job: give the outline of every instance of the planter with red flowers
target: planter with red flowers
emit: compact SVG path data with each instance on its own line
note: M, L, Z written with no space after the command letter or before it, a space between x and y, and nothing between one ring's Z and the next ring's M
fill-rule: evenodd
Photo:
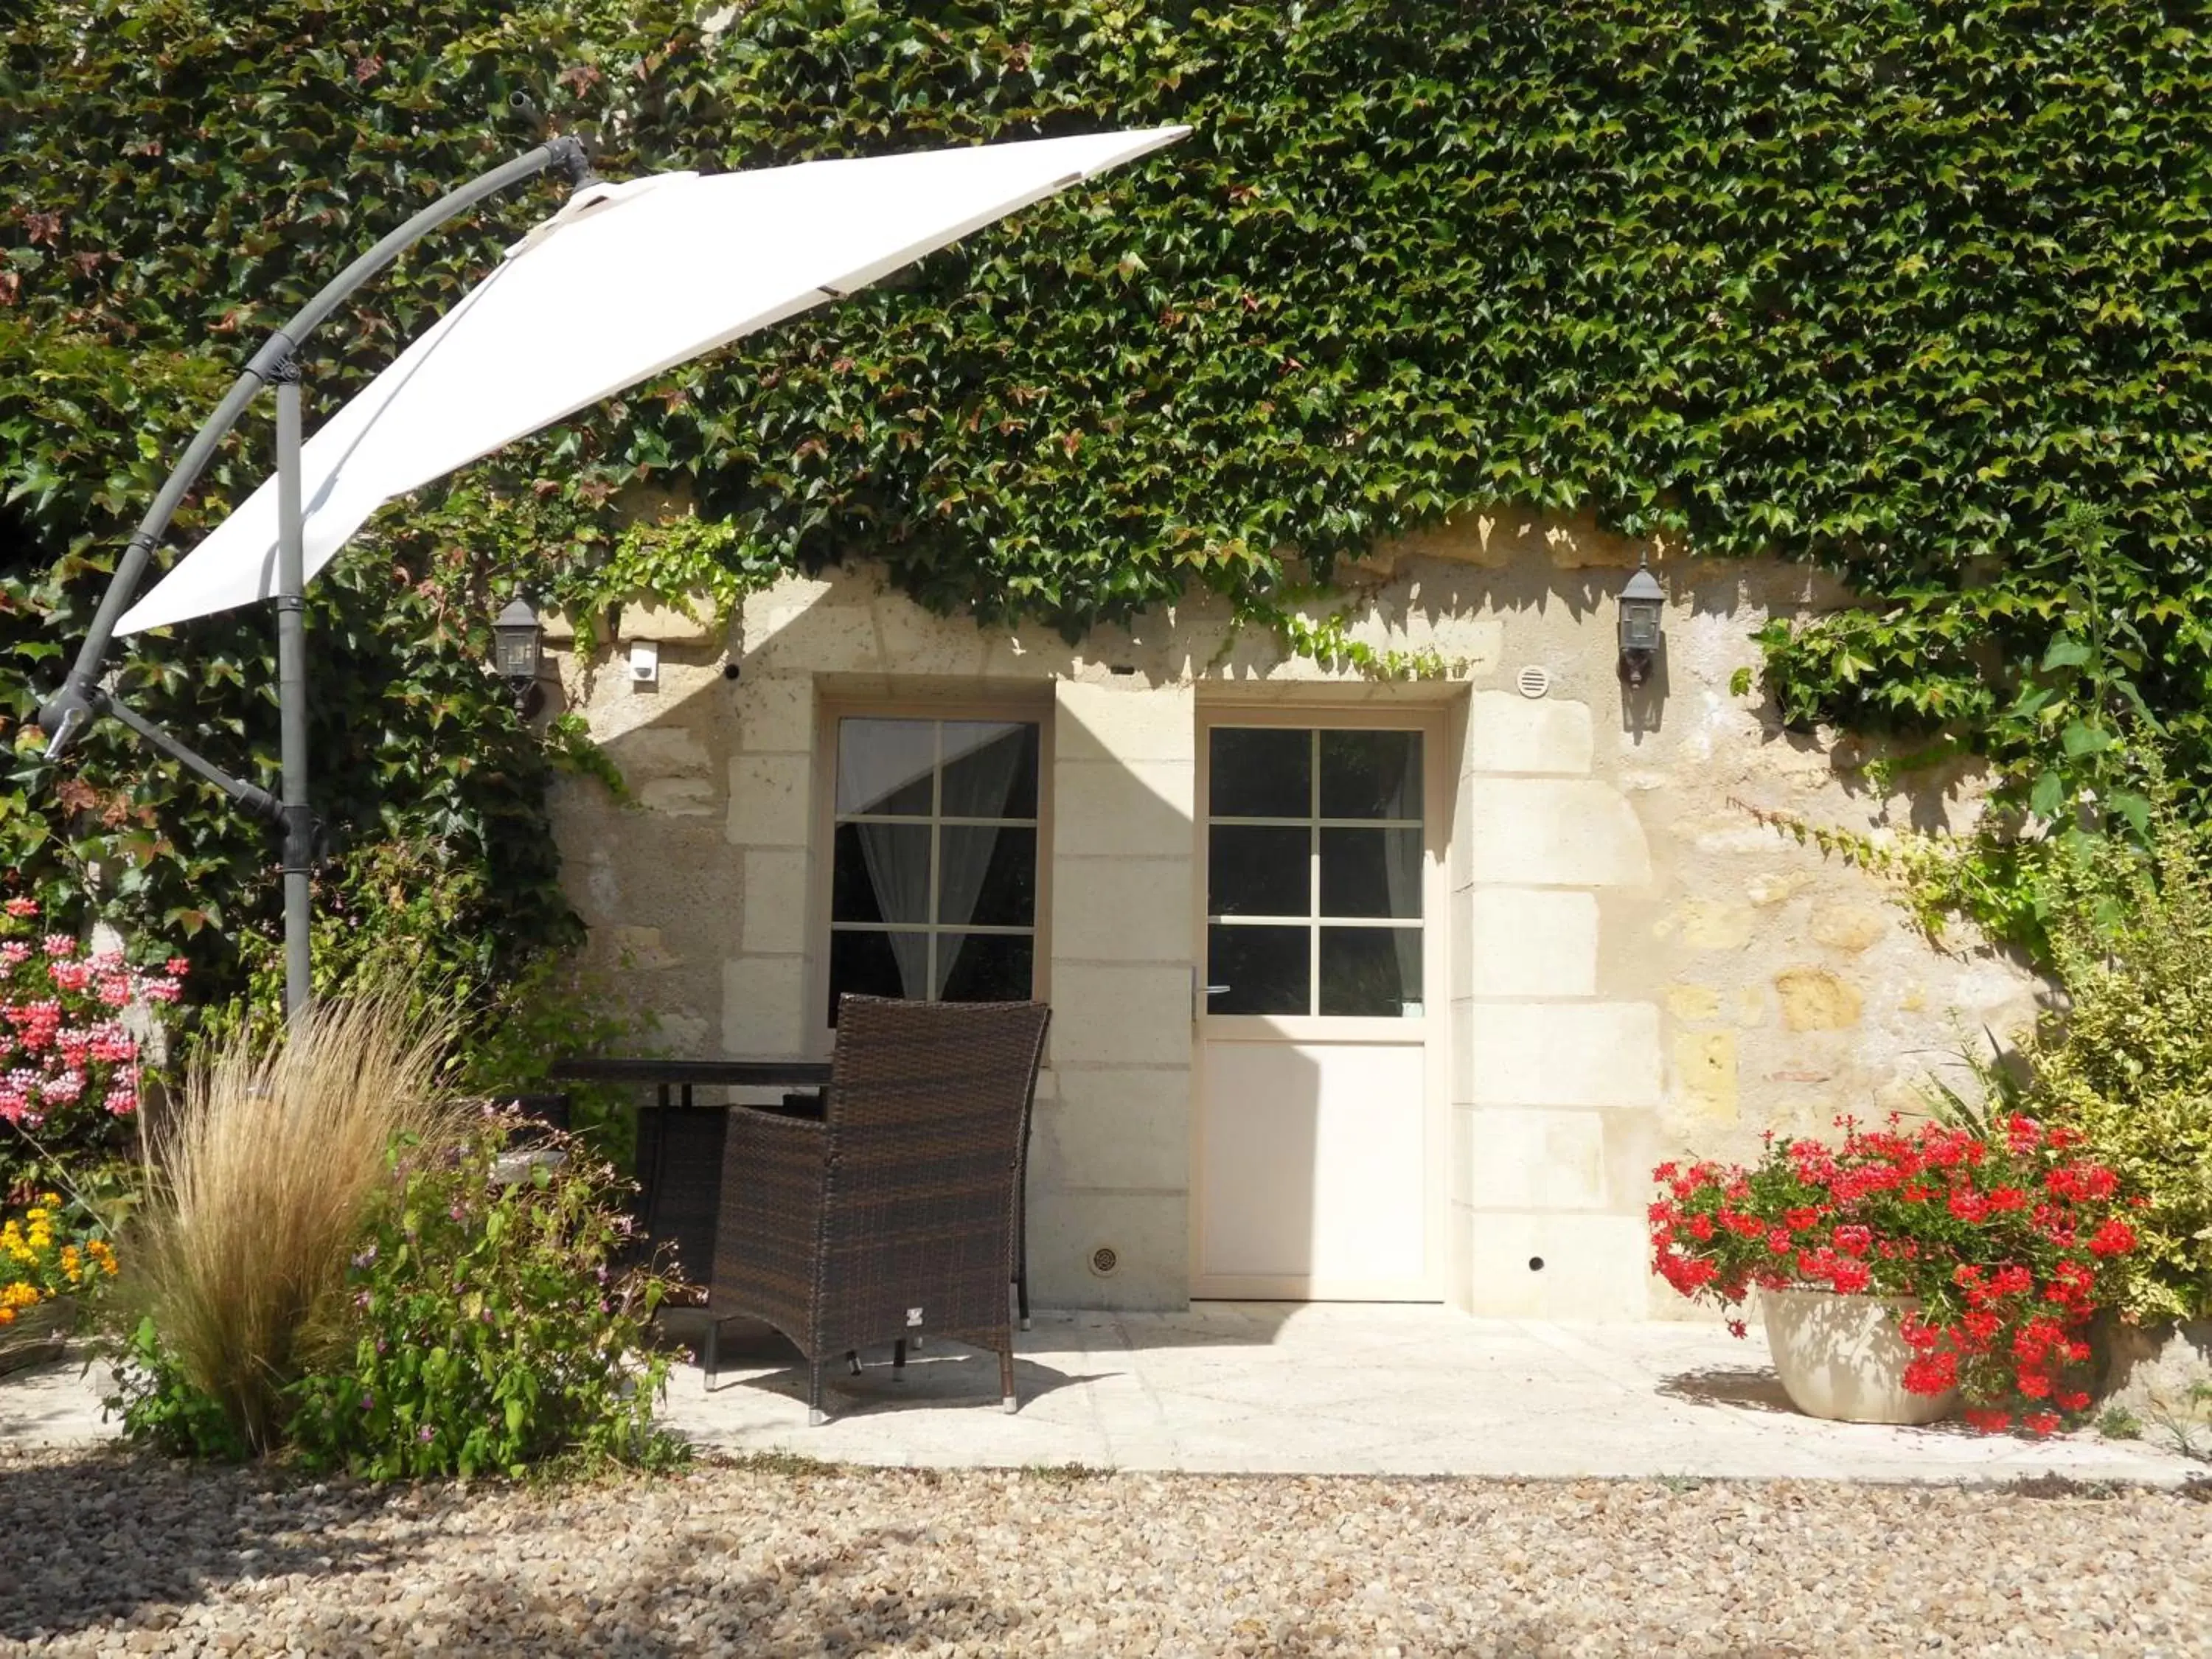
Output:
M2115 1175L2083 1152L2078 1133L2014 1115L1984 1135L1935 1123L1869 1131L1844 1118L1842 1145L1766 1137L1766 1152L1755 1167L1662 1164L1654 1175L1667 1190L1649 1209L1656 1270L1684 1295L1734 1309L1760 1291L1762 1320L1784 1389L1802 1411L1856 1421L1929 1422L1961 1403L1967 1422L1981 1430L2050 1434L2087 1413L2087 1323L2112 1291L2118 1263L2136 1243ZM1733 1317L1728 1327L1741 1338L1747 1326Z

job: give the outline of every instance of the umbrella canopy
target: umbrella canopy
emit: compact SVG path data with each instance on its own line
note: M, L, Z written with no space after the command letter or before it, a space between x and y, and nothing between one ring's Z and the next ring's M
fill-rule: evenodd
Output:
M716 175L673 173L588 186L509 250L506 260L305 443L301 455L305 568L312 577L383 502L681 362L867 284L973 230L1097 173L1173 142L1188 130L1176 128L1013 143ZM132 634L270 597L276 592L277 507L273 477L189 553L120 620L117 632Z

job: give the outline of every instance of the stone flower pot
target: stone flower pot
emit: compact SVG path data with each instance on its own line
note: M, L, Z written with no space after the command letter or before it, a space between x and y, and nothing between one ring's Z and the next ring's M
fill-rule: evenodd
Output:
M1831 1420L1917 1426L1939 1420L1956 1411L1957 1389L1932 1396L1908 1393L1902 1382L1911 1352L1890 1312L1917 1307L1912 1299L1811 1289L1768 1290L1759 1289L1763 1324L1779 1380L1794 1406L1808 1415Z
M74 1297L49 1299L17 1311L15 1320L0 1328L0 1375L60 1358L77 1322L78 1305Z

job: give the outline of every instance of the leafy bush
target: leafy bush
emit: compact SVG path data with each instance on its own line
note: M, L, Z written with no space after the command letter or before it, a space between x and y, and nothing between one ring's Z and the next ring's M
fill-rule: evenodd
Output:
M392 991L316 1006L276 1043L244 1031L193 1066L181 1109L155 1139L150 1194L127 1234L121 1317L137 1322L121 1392L126 1430L176 1445L176 1429L191 1426L185 1449L210 1449L199 1431L212 1422L205 1411L180 1417L171 1408L180 1387L217 1409L225 1444L266 1452L282 1443L286 1387L300 1375L309 1328L331 1316L356 1237L386 1176L386 1149L402 1133L438 1138L451 1113L433 1093L447 1033L409 1018L404 993Z
M558 1166L507 1150L516 1118L489 1109L464 1135L441 1147L410 1138L393 1146L393 1180L380 1194L362 1246L351 1259L339 1339L294 1387L290 1441L307 1463L376 1478L520 1471L551 1456L660 1465L679 1455L680 1443L652 1425L653 1403L665 1388L668 1360L647 1348L648 1322L666 1287L651 1273L618 1272L615 1262L629 1228L611 1204L613 1170L586 1162L575 1137L550 1136L544 1149L564 1154Z
M2153 823L2147 848L2134 848L2113 839L2066 839L2056 847L2045 878L2054 974L2065 1004L2047 1023L2034 1055L2029 1109L2079 1128L2130 1188L2149 1200L2136 1217L2141 1246L2125 1260L2116 1304L2123 1316L2139 1321L2212 1316L2212 830L2186 823L2161 781L2152 781Z
M1934 1395L1960 1387L1972 1425L1992 1431L2018 1421L2033 1433L2047 1433L2090 1405L2089 1394L2070 1382L2067 1369L2091 1358L2084 1328L2109 1298L2119 1267L2138 1243L2115 1174L2084 1150L2081 1131L2013 1115L1986 1136L1930 1122L1913 1132L1862 1130L1844 1119L1845 1139L1834 1149L1810 1139L1775 1143L1757 1167L1662 1164L1654 1174L1668 1189L1649 1210L1656 1271L1685 1296L1735 1305L1756 1285L1777 1289L1800 1286L1916 1298L1899 1324L1914 1356L1902 1380L1906 1390Z

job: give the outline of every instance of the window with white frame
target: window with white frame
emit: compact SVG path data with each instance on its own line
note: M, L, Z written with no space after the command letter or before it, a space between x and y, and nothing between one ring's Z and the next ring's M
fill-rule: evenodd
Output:
M1036 964L1041 726L1035 721L848 716L837 720L828 1013L834 1026L838 997L848 992L924 1000L1018 1000L1032 995Z
M1416 1018L1423 1015L1423 741L1419 731L1216 726L1209 735L1207 837L1207 1011L1212 1014Z

